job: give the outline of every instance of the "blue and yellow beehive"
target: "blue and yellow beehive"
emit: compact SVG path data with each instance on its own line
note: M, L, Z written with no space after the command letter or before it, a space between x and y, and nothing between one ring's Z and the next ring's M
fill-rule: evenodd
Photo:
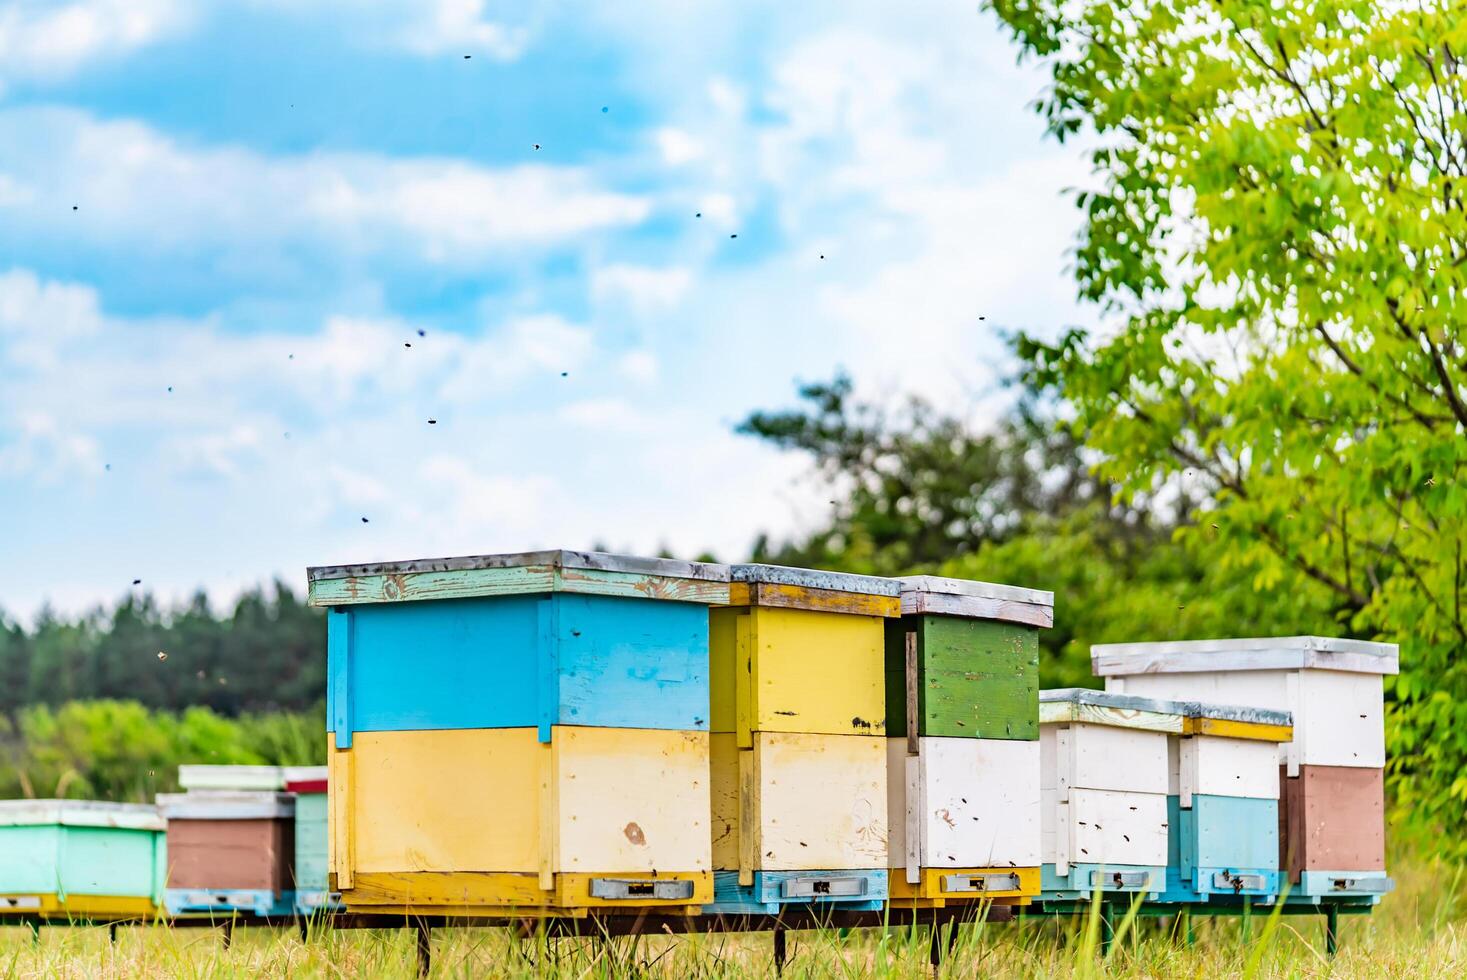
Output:
M885 622L901 612L895 580L758 564L731 566L730 605L712 610L713 852L716 900L704 909L711 914L760 914L792 905L861 910L879 909L888 897L884 647Z
M728 602L728 569L721 565L565 551L310 569L310 602L328 608L330 869L334 888L350 910L479 915L542 913L578 915L621 907L695 908L713 897L709 832L709 607Z
M54 799L0 801L0 912L48 918L94 920L144 919L156 915L161 907L166 869L165 821L154 806Z

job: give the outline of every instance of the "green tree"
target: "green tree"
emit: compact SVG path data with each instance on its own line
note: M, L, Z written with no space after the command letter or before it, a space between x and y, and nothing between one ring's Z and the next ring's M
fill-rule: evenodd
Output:
M1459 53L1467 47L1467 20L1459 0L1398 4L1332 0L1281 5L1250 0L1166 0L1140 5L1103 0L988 0L1026 54L1044 59L1054 81L1039 102L1053 135L1091 138L1100 188L1077 198L1086 218L1076 254L1080 294L1105 305L1118 323L1103 336L1070 333L1057 343L1022 342L1032 383L1050 386L1074 407L1076 428L1100 455L1099 472L1133 499L1181 476L1205 496L1204 516L1183 526L1193 539L1215 524L1223 569L1287 600L1292 580L1323 591L1345 629L1400 642L1403 672L1390 687L1388 730L1393 788L1400 811L1428 819L1460 843L1467 823L1467 701L1462 549L1467 493L1460 482L1467 429L1465 314L1467 295L1467 96Z

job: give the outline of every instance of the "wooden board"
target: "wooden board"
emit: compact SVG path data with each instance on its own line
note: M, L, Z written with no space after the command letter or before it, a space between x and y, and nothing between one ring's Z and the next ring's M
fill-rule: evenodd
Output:
M1384 799L1382 770L1353 767L1303 766L1298 777L1287 777L1285 769L1280 771L1282 790L1279 812L1282 866L1289 872L1290 880L1297 883L1303 870L1351 871L1385 871Z
M702 915L709 916L772 915L798 907L817 910L817 914L837 909L844 911L878 911L884 908L888 893L888 876L885 870L853 869L821 871L770 871L754 873L752 884L741 885L736 871L714 872L714 901L702 908Z
M1122 728L1180 734L1184 726L1183 706L1155 698L1133 696L1109 691L1096 691L1088 689L1040 690L1039 699L1039 724L1062 724L1078 722Z
M709 618L705 608L686 604L579 595L522 596L351 608L328 615L328 716L339 748L349 747L355 732L538 726L543 740L555 724L707 731L709 723Z
M740 871L817 870L888 867L886 740L869 737L759 732L754 735L752 748L743 752L740 832Z
M894 596L873 595L782 584L734 582L730 585L729 604L737 606L760 606L868 616L894 617L900 614L900 600Z
M41 799L16 799L12 800L0 800L0 827L47 826L90 827L141 830L162 832L166 827L166 822L154 804L130 804L77 800Z
M890 829L889 868L906 869L908 853L915 857L919 868L1003 868L1036 867L1041 863L1040 840L1039 746L1037 742L976 739L922 737L916 766L909 766L906 738L888 738L888 825ZM915 851L907 838L912 831L917 835Z
M542 874L547 884L555 874L653 870L699 872L711 869L709 818L709 750L707 733L556 726L550 744L539 744L535 728L360 733L356 747L332 752L331 794L346 796L344 814L353 879L364 873L487 871ZM350 778L337 779L347 757L352 756ZM333 855L333 869L340 873L343 865Z
M1168 736L1162 733L1082 723L1056 732L1053 762L1055 775L1051 781L1062 803L1073 789L1088 789L1163 794L1168 792Z
M739 868L740 753L734 732L710 734L710 790L711 802L712 866L715 871L735 871Z
M727 602L728 567L723 565L560 550L503 555L475 556L347 566L308 568L309 602L318 606L447 599L566 591L716 604Z
M730 582L737 584L779 585L833 592L899 598L900 586L897 580L882 577L778 565L752 563L729 565Z
M884 627L882 618L754 606L747 615L748 628L737 637L734 664L737 725L741 746L748 747L750 732L779 732L877 736L885 734L884 679ZM740 662L748 665L746 670L737 669Z
M1201 735L1281 743L1293 741L1293 724L1272 724L1205 717L1189 717L1184 720L1184 733L1190 735Z
M1038 635L1035 629L1010 623L930 615L887 621L885 650L887 733L907 731L906 708L905 635L916 633L918 649L918 735L999 739L1035 739L1038 735Z
M1038 896L1041 870L1037 864L1032 867L1014 867L1010 866L959 868L924 868L917 883L909 883L904 875L893 871L889 881L890 894L894 900L911 899L942 900L955 902ZM1016 887L1003 887L1011 877L1017 879ZM972 882L952 881L964 877L978 879Z
M903 615L932 614L1013 622L1044 628L1052 626L1054 597L1051 592L998 584L932 576L909 576L899 580L901 587L901 611Z
M153 919L161 912L160 906L149 898L125 895L98 895L43 893L7 894L0 892L0 914L20 914L58 920L58 924L81 920L92 922Z
M1279 795L1279 779L1276 746L1271 742L1200 735L1178 739L1178 776L1177 791L1183 807L1191 807L1194 794L1203 794L1216 797L1236 797L1263 800L1277 800Z
M284 789L285 769L277 766L229 765L179 765L178 770L179 786L186 790L277 791Z
M550 889L541 889L538 875L482 872L364 873L358 876L354 889L341 893L348 910L378 913L393 911L412 913L487 915L497 912L520 914L534 909L635 907L676 908L713 901L713 874L660 872L654 873L557 874ZM688 899L666 900L647 898L617 900L595 897L591 893L592 878L618 877L657 881L690 881L694 887Z
M1072 789L1068 803L1060 804L1056 825L1057 847L1056 866L1065 858L1072 864L1129 865L1153 866L1166 864L1168 835L1167 796L1161 793L1120 792L1091 789Z
M1380 675L1326 670L1249 670L1237 671L1142 674L1107 678L1107 688L1143 696L1182 698L1291 712L1293 720L1293 741L1281 745L1280 756L1296 774L1299 765L1322 765L1379 768L1384 766L1383 691Z
M294 887L297 891L322 892L327 891L327 798L323 792L298 795L296 808L295 831Z
M1286 637L1156 642L1096 645L1090 649L1094 674L1101 677L1164 673L1307 669L1312 668L1383 675L1398 673L1398 645L1332 637L1296 636Z
M170 819L168 833L168 889L234 889L263 890L278 894L292 890L294 878L294 819L277 818L249 820L204 820Z

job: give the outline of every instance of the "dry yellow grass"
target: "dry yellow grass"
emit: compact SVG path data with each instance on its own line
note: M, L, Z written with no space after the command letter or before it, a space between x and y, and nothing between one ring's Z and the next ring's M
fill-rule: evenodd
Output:
M1253 921L1251 942L1245 943L1237 920L1198 920L1196 945L1188 948L1171 940L1168 920L1146 921L1105 960L1097 956L1083 924L1051 921L993 925L964 931L942 976L1073 978L1286 978L1467 977L1467 938L1464 934L1461 871L1439 863L1419 860L1399 868L1397 889L1371 917L1341 917L1342 949L1332 962L1323 954L1322 919L1301 917ZM117 945L110 945L104 928L48 928L35 943L25 928L0 929L0 971L7 977L403 977L415 975L413 936L408 931L319 933L303 944L292 930L240 928L227 951L214 931L136 927L120 929ZM433 942L434 976L734 978L774 976L769 935L703 936L612 941L562 940L545 948L512 940L503 930L438 930ZM884 937L868 929L843 939L835 934L792 933L786 978L929 977L926 935L897 931Z

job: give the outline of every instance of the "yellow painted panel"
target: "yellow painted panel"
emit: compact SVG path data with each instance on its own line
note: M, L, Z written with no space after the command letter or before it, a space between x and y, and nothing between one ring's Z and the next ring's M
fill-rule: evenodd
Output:
M350 828L352 824L350 813L350 795L353 784L351 773L353 757L349 749L338 749L335 744L335 732L328 732L326 749L328 764L328 872L341 887L351 887L354 862L351 852Z
M26 899L39 899L39 906L22 910L27 914L33 914L45 918L55 918L64 919L68 917L85 918L96 920L145 919L159 915L159 909L149 898L133 896L103 896L70 894L64 898L56 894L38 894L27 892L4 895L2 897L22 897Z
M889 893L893 901L909 899L936 900L939 908L944 903L970 902L995 899L1019 898L1037 896L1040 891L1040 868L979 868L965 869L927 868L921 869L921 881L915 884L908 883L904 873L893 873L888 882ZM954 893L942 891L943 878L953 875L976 875L980 874L1013 874L1019 877L1019 887L1015 889L977 893Z
M557 871L603 873L611 869L643 875L657 870L681 872L711 872L709 733L689 731L556 726L550 742L555 751L556 790L558 814Z
M879 736L885 734L884 619L877 617L777 608L756 607L751 611L753 652L753 729L762 732L792 732Z
M710 731L716 733L736 731L735 669L736 624L739 619L747 620L749 610L729 607L710 608Z
M614 907L678 909L706 904L713 900L713 877L711 873L672 873L659 871L656 875L638 872L615 872L556 875L552 891L540 890L537 874L485 873L466 872L364 873L357 876L357 886L341 894L348 909L373 913L393 909L440 914L460 914L459 909L475 915L520 915L559 910ZM605 877L693 881L693 894L689 899L663 900L642 899L616 900L591 897L590 880Z
M1185 734L1197 734L1284 743L1293 741L1293 725L1275 725L1224 719L1187 717L1184 724Z
M758 870L793 870L887 868L888 862L886 739L864 737L778 733L757 733L752 751L753 785L756 792L757 833L754 837Z
M352 776L348 787L347 846L355 853L351 872L488 871L536 873L539 869L539 785L541 750L534 727L500 729L370 732L356 732L352 750L332 753L331 792L337 791L337 772L342 756L351 760ZM340 888L354 887L338 877Z
M712 868L716 870L736 870L739 865L739 751L734 733L714 733L710 737Z

